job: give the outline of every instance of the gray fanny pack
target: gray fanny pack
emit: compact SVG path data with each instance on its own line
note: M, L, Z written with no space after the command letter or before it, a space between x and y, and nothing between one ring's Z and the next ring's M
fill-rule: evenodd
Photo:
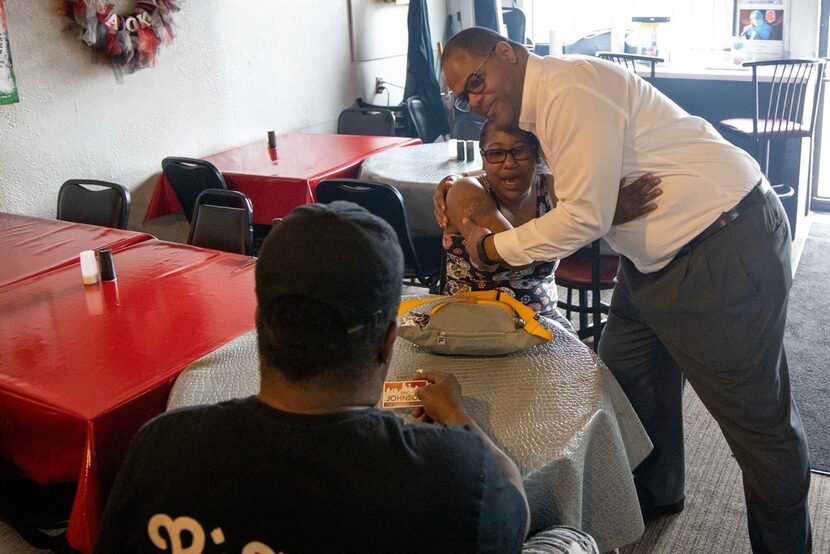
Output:
M553 334L539 323L533 310L502 291L492 291L464 292L449 296L435 296L406 300L401 303L398 314L399 318L398 336L436 353L474 356L507 354L548 342Z

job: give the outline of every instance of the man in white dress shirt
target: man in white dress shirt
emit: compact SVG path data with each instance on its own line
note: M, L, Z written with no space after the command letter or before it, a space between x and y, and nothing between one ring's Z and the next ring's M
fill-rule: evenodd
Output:
M783 339L788 293L791 284L789 224L780 203L751 155L725 141L706 120L689 115L648 83L622 67L596 58L565 59L532 55L522 46L484 28L460 31L447 45L441 60L446 82L456 97L456 107L535 133L556 180L559 203L555 210L518 228L495 234L470 222L463 230L472 259L485 265L501 262L516 266L563 257L602 236L623 256L607 322L599 347L600 355L618 379L655 443L653 452L634 472L645 515L681 512L685 497L682 410L682 390L686 378L719 424L743 472L750 541L755 552L810 552L811 531L807 502L810 478L808 450L800 418L791 396ZM648 171L663 180L659 208L645 217L611 227L621 177L631 182Z

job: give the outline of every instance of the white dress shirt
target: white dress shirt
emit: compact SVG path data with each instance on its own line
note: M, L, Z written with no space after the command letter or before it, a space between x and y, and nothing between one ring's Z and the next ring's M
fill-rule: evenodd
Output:
M556 209L519 227L494 235L495 245L500 257L513 266L564 257L603 235L615 250L629 258L642 273L655 272L669 263L681 247L715 221L720 214L734 207L763 176L751 155L727 142L704 119L689 115L666 96L623 67L597 58L544 58L531 54L528 60L519 123L521 128L537 134L545 158L555 178L558 201ZM647 172L661 178L663 194L656 199L657 210L628 223L611 228L621 178L629 184Z

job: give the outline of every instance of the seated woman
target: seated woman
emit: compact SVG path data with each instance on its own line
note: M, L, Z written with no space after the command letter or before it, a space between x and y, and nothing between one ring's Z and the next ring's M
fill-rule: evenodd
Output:
M554 209L556 205L553 176L540 171L537 165L541 163L536 136L516 128L501 128L488 121L482 128L480 138L484 175L459 178L446 192L446 212L448 223L444 228L443 245L446 261L446 276L443 294L454 294L458 292L499 289L515 297L541 315L557 320L568 330L573 331L571 324L557 310L557 290L553 274L559 261L539 262L520 268L497 266L493 268L479 268L472 263L465 248L464 238L459 229L463 218L467 217L479 225L497 232L521 225ZM614 224L624 223L657 208L651 201L660 194L659 179L647 174L631 185L621 189L617 202ZM444 194L438 190L436 196Z

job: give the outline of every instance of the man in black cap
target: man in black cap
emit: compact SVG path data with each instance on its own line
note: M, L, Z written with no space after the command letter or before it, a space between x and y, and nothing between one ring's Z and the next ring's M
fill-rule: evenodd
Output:
M257 324L262 389L258 396L168 412L145 425L137 435L111 494L95 552L202 551L275 553L324 552L520 552L530 517L521 477L514 463L491 442L465 411L457 381L452 376L428 371L421 376L431 382L420 391L426 414L440 425L406 424L392 413L376 410L396 336L396 313L401 293L403 259L395 233L387 223L349 202L299 206L266 239L256 268Z

